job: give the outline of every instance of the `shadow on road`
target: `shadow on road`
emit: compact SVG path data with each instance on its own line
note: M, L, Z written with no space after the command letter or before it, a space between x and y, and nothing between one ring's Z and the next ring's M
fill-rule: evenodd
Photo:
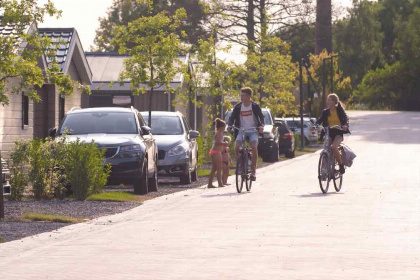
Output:
M235 192L231 193L217 194L201 195L201 197L205 197L209 198L216 197L231 196L234 196L246 194L247 192L240 193Z
M321 193L313 193L302 195L292 195L292 196L301 198L305 198L320 197L324 197L334 195L342 195L345 193L330 192L332 193L325 193L327 194Z

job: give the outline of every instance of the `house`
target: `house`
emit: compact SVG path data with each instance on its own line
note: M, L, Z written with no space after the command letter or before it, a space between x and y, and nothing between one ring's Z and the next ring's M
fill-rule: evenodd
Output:
M89 97L88 107L120 106L123 107L128 107L132 106L140 111L148 111L150 98L149 89L145 94L133 95L129 79L121 85L118 81L120 73L124 70L124 61L129 56L110 52L86 52L85 54L88 62L93 74L93 79L91 89L92 93ZM194 105L190 102L185 102L178 100L174 106L174 102L177 98L177 91L182 89L187 91L189 86L185 81L185 76L181 73L177 73L169 85L169 89L164 86L154 89L154 93L152 97L152 111L179 111L186 115L191 125L195 128L194 123L196 123L193 111ZM189 66L189 54L185 55L179 55L178 60L184 65Z
M9 105L4 106L0 106L0 150L7 153L14 146L14 142L19 139L32 139L37 137L42 138L48 136L48 129L52 127L58 126L66 111L75 106L82 107L87 107L88 103L88 94L79 92L76 88L73 97L62 98L58 89L47 81L42 87L37 89L41 101L37 103L29 99L24 93L16 94L6 93L9 99ZM53 42L59 43L56 53L56 60L60 65L61 73L69 75L72 80L90 85L92 81L92 73L87 62L77 31L73 28L41 28L37 29L33 23L28 30L28 32L39 32L41 35L50 37ZM47 69L50 62L45 55L38 60L38 65L43 69ZM0 34L6 36L13 33L9 26L0 27ZM18 78L11 78L7 81L10 86L19 82Z

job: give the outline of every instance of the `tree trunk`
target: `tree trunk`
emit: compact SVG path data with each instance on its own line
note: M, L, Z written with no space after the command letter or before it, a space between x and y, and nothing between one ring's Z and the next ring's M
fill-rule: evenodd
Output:
M331 29L332 13L331 0L317 0L316 17L316 35L315 54L319 54L325 49L327 49L328 53L332 53L332 33Z
M248 0L248 8L246 24L247 28L247 37L249 49L251 51L255 50L253 44L249 44L250 41L255 42L256 39L255 34L255 15L254 17L255 9L254 0Z

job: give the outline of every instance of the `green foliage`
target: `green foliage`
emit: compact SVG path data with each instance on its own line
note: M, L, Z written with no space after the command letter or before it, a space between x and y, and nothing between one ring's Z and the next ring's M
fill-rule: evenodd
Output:
M124 202L143 202L148 199L150 199L150 198L143 196L134 195L126 192L117 192L112 191L108 192L104 192L96 194L93 194L86 199L89 201L105 201Z
M299 62L300 59L308 56L309 54L314 52L315 26L305 22L299 22L294 25L288 26L280 30L280 31L274 35L290 45L290 51L292 58L293 62Z
M353 87L360 83L367 71L383 65L382 43L383 35L380 22L377 20L381 5L380 3L363 0L359 3L355 3L353 9L349 10L350 16L336 22L333 27L334 31L334 50L339 54L340 68L351 77Z
M336 54L328 54L326 50L318 55L311 54L309 58L310 62L309 70L319 92L319 99L314 100L312 108L313 115L318 116L324 108L322 108L322 76L323 67L322 67L324 59ZM352 92L351 80L350 77L345 77L343 71L338 69L337 57L333 61L333 83L334 93L338 94L341 100L345 101L351 96ZM331 92L331 83L330 79L331 71L330 62L331 64L331 59L326 61L325 73L326 81L326 96ZM303 76L306 82L306 69Z
M294 97L292 94L292 89L297 75L296 66L292 62L290 54L290 46L279 38L275 37L267 37L261 39L261 43L257 45L253 48L254 52L248 52L244 70L244 85L253 87L255 94L253 99L262 101L262 106L270 108L274 116L280 116L297 112L294 103Z
M75 88L82 90L90 93L90 88L74 81L67 75L63 75L54 60L50 63L50 67L44 69L39 66L38 59L44 55L50 58L55 58L55 52L57 44L53 45L48 37L41 37L36 30L36 24L43 21L45 16L61 15L59 11L55 8L51 1L42 6L37 6L36 1L30 0L23 0L19 1L11 0L2 0L0 3L0 10L4 11L0 19L0 25L5 26L12 26L14 31L13 36L0 36L0 103L6 106L9 102L7 94L14 94L24 92L30 98L39 102L39 96L37 91L48 79L50 84L55 84L64 97L72 94ZM9 83L13 78L17 80L17 84Z
M0 243L4 243L5 242L5 238L2 236L0 236Z
M66 176L67 180L71 186L74 198L80 200L84 200L92 194L99 193L105 185L110 172L110 165L103 166L105 157L105 150L101 150L93 143L83 143L78 138L75 142L67 143L68 158L66 162Z
M24 213L21 217L22 222L23 221L41 221L46 222L67 223L77 223L82 222L85 220L82 218L77 218L68 216L54 215L50 214L32 213Z
M214 131L210 129L205 129L200 132L200 137L197 138L197 144L199 148L198 151L198 168L200 168L205 164L211 162L211 158L210 157L209 152L212 147L213 139L214 135Z
M19 201L22 200L25 190L28 185L29 181L28 170L29 165L29 161L30 141L21 140L16 141L13 149L10 153L9 167L11 174L11 182L10 182L12 186L10 199Z
M170 15L174 15L179 8L184 8L186 12L186 18L181 22L181 26L175 32L181 37L183 42L195 45L197 45L199 38L206 37L207 33L204 27L204 23L207 17L204 7L200 0L167 1L167 0L142 1L130 0L116 0L108 10L106 17L99 19L100 25L96 32L96 36L94 41L96 46L96 50L101 51L118 51L118 47L110 43L114 37L113 28L119 26L128 26L129 23L142 17L153 16L161 12L166 11ZM185 36L180 35L185 32Z
M105 158L104 154L105 150L100 150L94 143L84 143L79 141L67 143L65 137L60 140L54 141L48 137L45 141L39 139L35 139L28 141L17 141L14 149L11 153L10 164L10 168L12 175L11 185L13 185L11 199L16 200L21 200L23 196L25 189L28 185L32 186L32 191L36 199L49 199L53 197L63 198L66 193L66 186L70 185L76 199L84 200L90 194L100 192L105 185L110 172L110 166L103 164Z

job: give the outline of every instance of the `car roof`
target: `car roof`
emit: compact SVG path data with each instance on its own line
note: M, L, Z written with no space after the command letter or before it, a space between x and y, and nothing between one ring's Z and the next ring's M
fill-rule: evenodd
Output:
M96 107L94 108L82 108L84 109L76 108L72 108L67 114L89 113L98 112L135 112L130 108L112 107Z
M182 113L178 112L166 111L153 111L151 112L153 116L183 116ZM148 116L149 112L150 111L141 111L140 113L144 116Z

